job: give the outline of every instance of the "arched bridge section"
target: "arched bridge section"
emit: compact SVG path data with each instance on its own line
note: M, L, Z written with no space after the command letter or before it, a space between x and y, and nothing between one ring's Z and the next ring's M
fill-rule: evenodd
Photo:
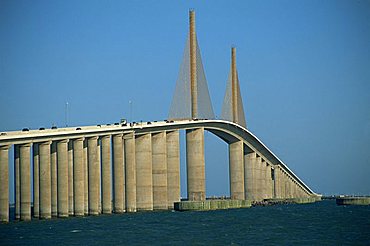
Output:
M229 121L219 120L182 120L123 124L90 126L70 128L6 132L0 134L0 221L9 220L9 175L9 153L14 155L14 183L15 213L16 219L29 220L33 217L45 219L56 217L79 216L128 212L143 210L172 209L174 202L180 201L180 151L179 130L186 130L187 187L189 200L205 200L204 145L204 130L210 131L229 144L230 195L232 199L260 201L264 199L279 198L313 197L318 196L301 180L272 152L254 135L244 127ZM12 154L9 149L15 149Z
M225 141L226 143L231 144L239 141L243 141L245 154L251 153L255 153L274 168L278 168L292 179L305 190L308 194L316 195L313 191L289 169L289 167L272 152L266 145L247 129L233 122L222 120L184 120L178 121L169 122L164 125L142 125L135 131L138 133L144 133L168 130L173 130L186 129L184 130L203 128L214 134Z

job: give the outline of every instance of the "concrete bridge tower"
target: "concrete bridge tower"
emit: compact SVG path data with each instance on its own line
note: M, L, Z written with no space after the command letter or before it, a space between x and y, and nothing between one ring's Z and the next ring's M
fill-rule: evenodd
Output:
M198 128L196 129L192 129L186 130L186 149L187 171L187 196L189 200L194 201L206 200L205 185L205 170L204 147L204 128ZM190 60L191 104L191 114L193 119L198 118L198 99L197 72L196 32L195 29L195 12L192 10L189 11L189 27L190 53L189 51Z
M243 105L240 89L239 81L238 76L236 65L236 48L232 46L231 51L231 67L230 72L227 83L227 86L223 103L221 115L221 119L231 121L240 125L246 128L246 123Z

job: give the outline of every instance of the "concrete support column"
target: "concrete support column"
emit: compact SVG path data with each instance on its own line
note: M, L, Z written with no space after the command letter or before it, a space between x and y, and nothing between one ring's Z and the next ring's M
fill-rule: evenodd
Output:
M188 200L193 201L202 201L206 199L205 180L205 170L204 147L204 128L194 129L186 130L186 146L187 178L187 192Z
M296 189L297 197L303 197L301 192L302 192L301 188L299 184L297 184Z
M166 133L167 143L166 142L167 150L167 185L168 207L170 209L174 209L174 202L180 202L180 154L179 135L179 131L172 131Z
M270 198L271 198L271 185L270 180L271 182L271 176L269 172L270 168L268 167L270 167L267 161L265 161L265 165L264 169L265 173L265 197L264 197L265 199Z
M85 207L84 204L84 194L85 189L84 184L85 186L84 178L85 174L84 161L84 138L73 139L73 167L74 175L73 180L74 194L74 215L77 216L84 216Z
M300 198L301 197L299 184L297 182L295 185L295 197Z
M66 139L67 140L62 140L57 142L57 182L58 186L57 193L57 203L58 217L68 217L69 215L69 208L68 203L69 205L68 188L68 140Z
M50 145L52 141L46 141L48 142L43 142L39 144L39 183L40 191L39 195L40 205L40 219L51 219L51 172L50 167L51 159L50 155L51 151Z
M39 218L39 144L33 144L33 215L35 218Z
M102 213L102 209L101 188L101 179L102 181L101 174L101 167L102 169L101 162L101 140L98 136L97 143L97 159L98 169L97 167L98 172L97 175L99 180L98 185L98 214L100 214Z
M280 197L278 198L284 198L284 181L285 183L283 173L281 168L280 165L278 170L279 178L279 185Z
M299 197L304 197L304 193L302 188L299 184L298 189Z
M84 186L84 215L88 215L89 208L88 204L89 194L88 190L89 186L88 173L88 143L87 139L84 139L83 144L83 170L84 176L83 174Z
M9 220L9 183L8 185L9 179L9 149L10 145L6 145L4 146L0 146L0 222L8 222Z
M295 183L293 179L291 177L290 182L290 186L291 194L291 198L294 198L295 196Z
M94 136L95 137L89 137L88 140L88 178L89 182L88 183L89 211L89 215L98 215L99 213L99 196L98 198L99 192L99 184L100 180L98 175L99 173L98 153L96 152L98 151L97 144L98 137Z
M279 177L279 185L280 197L278 198L284 198L284 189L285 185L284 174L280 166L279 167L278 171Z
M272 198L276 198L278 197L277 182L277 177L276 166L272 166L272 176L273 174L272 178L273 176L272 183L273 190L272 193Z
M256 158L256 154L257 153L253 152L244 155L244 174L245 182L244 180L245 189L244 187L245 193L245 199L248 200L256 200L255 187L254 189L255 181L254 183L255 175L255 171L254 173Z
M288 176L288 197L291 198L293 197L292 189L293 187L292 188L293 184L292 186L292 180L290 176Z
M74 215L74 195L73 190L74 192L73 181L73 157L73 141L69 141L68 144L68 189L69 215Z
M30 150L31 144L28 143L20 145L20 160L19 164L20 168L20 220L25 221L31 220L31 193L30 170Z
M236 141L238 142L230 143L229 146L229 164L230 186L230 195L231 199L240 200L244 200L245 198L244 181L244 145L243 141Z
M272 185L271 180L271 167L266 161L265 164L266 162L265 171L265 176L266 194L265 199L269 199L272 198L272 188L271 183Z
M110 214L112 211L112 207L111 198L112 200L111 191L111 184L112 186L111 179L111 137L112 136L108 135L107 136L103 136L101 139L102 143L102 176L102 213L106 214Z
M255 175L254 182L254 186L253 186L256 197L255 197L257 201L263 200L262 199L262 191L261 172L262 160L260 156L257 156L256 162L255 163L255 167L254 171Z
M272 191L271 196L272 198L276 198L276 189L275 182L276 176L274 175L276 175L275 171L274 167L275 169L274 165L271 165L271 183Z
M304 189L303 191L303 187L301 191L302 197L307 197L307 195L305 191Z
M293 182L293 197L296 198L298 197L297 184L296 182Z
M125 156L124 154L125 172L125 183L126 205L126 211L129 212L136 212L136 171L135 142L135 138L134 134L129 134L124 136L124 150Z
M252 180L253 183L252 188L252 192L254 195L254 199L252 200L256 201L259 200L258 186L259 186L259 158L257 154L256 153L256 157L253 159L252 166L253 164L252 171L253 172L252 175L253 179Z
M20 158L20 149L19 145L14 145L14 189L15 209L15 219L18 220L20 219L20 168L19 164Z
M293 181L291 177L289 175L288 177L288 185L289 189L288 187L289 192L288 195L289 193L289 198L293 198Z
M279 168L276 164L276 166L274 166L274 198L280 198L280 188L279 177L280 179L279 174Z
M58 208L57 205L57 144L56 142L52 142L51 147L51 211L52 217L56 217L58 215L57 208Z
M274 183L273 176L273 166L270 164L269 163L267 174L269 182L269 198L274 198L274 193L275 193L274 189L275 189L274 185L273 181Z
M124 173L123 144L122 139L123 135L121 134L116 134L118 135L113 135L113 169L114 181L113 185L114 195L114 212L117 213L123 213L125 210L124 197L125 193L124 186Z
M280 187L280 198L282 198L282 199L286 197L284 197L285 183L284 174L280 166L279 167L279 173L280 183L279 181Z
M285 174L285 198L290 198L289 191L289 179L286 173Z
M152 167L152 149L151 134L143 134L145 135L136 136L135 141L136 175L136 200L137 210L153 210L153 190Z
M263 159L261 159L260 168L260 181L261 191L260 196L261 200L265 199L267 194L266 174L266 165L267 165L265 160Z
M167 182L167 155L166 132L157 133L152 135L152 164L153 194L153 209L159 209L164 210L168 209L168 205Z

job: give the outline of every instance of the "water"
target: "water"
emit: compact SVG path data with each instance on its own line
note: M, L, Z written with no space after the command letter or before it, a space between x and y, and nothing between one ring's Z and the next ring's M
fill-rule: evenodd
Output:
M244 245L248 244L277 245L370 245L370 206L337 206L333 200L319 202L314 204L296 205L278 205L266 207L255 207L248 209L225 210L202 212L148 212L80 218L54 219L46 221L35 220L30 222L14 222L7 224L0 224L0 245L121 245L145 245L149 244L162 245Z

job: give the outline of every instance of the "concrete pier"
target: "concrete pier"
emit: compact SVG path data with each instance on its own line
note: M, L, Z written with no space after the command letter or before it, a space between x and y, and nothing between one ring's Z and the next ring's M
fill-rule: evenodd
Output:
M85 212L84 199L85 182L84 175L84 155L83 151L84 145L83 147L84 138L73 139L73 161L74 175L73 179L74 191L74 215L77 216L84 216Z
M286 172L284 173L285 183L285 198L290 198L289 191L289 178Z
M102 158L102 213L106 214L110 214L112 211L112 207L111 202L112 198L111 193L111 137L112 136L108 135L107 136L103 136L101 139L102 145L102 152L101 150ZM122 185L122 189L123 191L123 187Z
M256 156L253 160L252 165L253 163L253 170L252 168L253 174L253 187L254 201L258 201L259 200L259 196L260 194L258 193L260 188L259 182L260 180L260 158L256 153Z
M286 184L285 189L285 197L287 198L291 198L290 191L290 179L288 175L286 173L286 179L285 186Z
M0 146L0 222L8 222L9 220L9 183L8 185L9 179L8 163L9 159L9 145L4 145L6 146Z
M260 185L261 189L260 190L261 200L266 199L267 197L267 188L266 171L266 167L267 165L265 160L263 159L261 159L260 172Z
M38 218L39 218L39 144L35 143L34 143L32 147L33 147L33 192L33 217Z
M205 200L206 196L205 185L205 171L204 148L204 128L194 129L186 130L186 147L187 179L187 193L189 201L201 201Z
M168 208L173 210L174 206L174 202L180 202L180 156L179 135L179 131L171 131L166 133L167 143L166 142L167 150L167 188Z
M273 185L272 174L271 176L272 170L272 166L271 164L266 162L267 163L266 170L267 189L267 197L265 198L272 199L273 197L274 189Z
M247 200L207 200L203 201L186 201L176 202L175 205L175 210L178 211L207 211L211 210L228 209L246 208L250 208L251 206L251 201Z
M40 202L40 218L43 219L50 219L51 217L51 183L50 160L50 153L51 153L50 149L51 141L46 141L48 142L43 142L39 144L39 168L40 166L39 175L39 180L40 192L39 196Z
M18 220L20 219L20 168L19 163L20 159L20 152L19 145L14 145L14 188L15 192L14 196L15 202L15 219Z
M293 198L293 192L292 194L293 190L293 184L290 176L288 176L288 198Z
M98 164L97 171L97 175L99 180L98 181L98 214L101 214L102 212L102 207L101 190L101 180L102 182L101 173L102 166L101 163L101 140L99 136L97 139L97 166Z
M167 153L166 136L166 132L152 134L152 164L153 194L153 209L159 210L163 210L168 209L167 183Z
M280 193L278 194L280 194L279 198L284 198L285 196L284 192L285 188L285 182L283 174L283 172L280 166L278 166L279 168L278 167L279 181L279 189Z
M88 183L88 187L89 215L98 215L99 213L99 187L100 177L98 176L99 172L98 153L97 142L98 138L96 137L89 137L88 140L88 178L89 182Z
M285 198L285 183L284 174L280 166L279 167L279 176L280 192L280 198Z
M244 189L245 191L245 199L249 200L253 200L255 199L254 188L254 164L256 156L256 153L252 152L253 153L248 153L244 155L244 175L245 179L244 183L245 187Z
M57 217L58 213L57 212L57 147L56 142L53 141L51 145L51 211L52 217Z
M242 141L236 141L238 142L230 143L229 146L229 164L230 186L230 196L232 200L244 200L245 198L244 181L244 145Z
M20 171L20 220L25 221L31 220L31 191L30 168L30 150L31 144L28 143L20 145L20 159L19 163Z
M83 142L83 171L84 189L84 215L88 215L89 207L88 203L89 199L88 184L88 140L85 138Z
M273 178L272 183L273 189L272 198L275 199L278 197L277 182L277 177L276 166L273 166L272 168L272 172Z
M68 144L68 196L69 210L69 214L70 216L74 215L74 201L73 196L74 198L73 192L74 188L73 187L73 141L69 141Z
M274 189L273 198L276 199L280 198L279 189L279 181L278 170L278 166L274 166L273 172L274 178L273 183Z
M68 190L68 140L66 139L57 142L57 185L58 183L57 192L57 205L58 217L68 217L69 215L68 207L69 203Z
M136 175L136 202L137 210L153 210L153 190L152 167L152 149L151 134L143 134L145 135L136 136L135 141Z
M125 211L124 196L125 192L124 188L124 181L125 177L124 172L124 163L123 154L124 152L122 139L123 135L121 134L116 134L118 135L113 135L113 166L114 184L113 182L114 197L113 202L114 200L114 212L117 213L122 213Z
M254 187L255 187L256 200L259 201L263 200L262 195L262 160L261 156L257 156L256 164L255 167L256 167L255 170L256 175L255 176L255 183Z
M129 212L136 212L137 207L136 206L136 171L135 148L135 136L132 134L126 134L128 135L124 135L124 149L125 155L124 159L125 167L125 184L126 206L126 211Z

